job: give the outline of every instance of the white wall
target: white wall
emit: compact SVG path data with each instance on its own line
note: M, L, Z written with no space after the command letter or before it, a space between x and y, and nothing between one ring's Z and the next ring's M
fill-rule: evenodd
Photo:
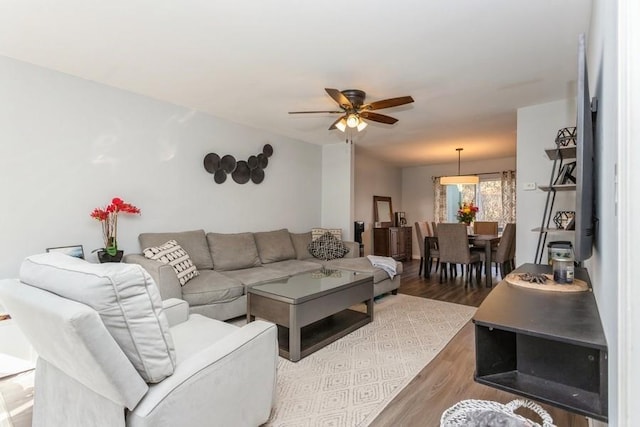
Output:
M412 167L402 169L402 210L406 211L407 223L413 227L415 221L426 220L430 222L434 220L434 189L432 177L436 176L453 175L457 174L457 163ZM510 157L476 161L463 162L464 173L473 174L496 172L507 170L514 170L516 166L516 157ZM419 258L420 254L414 226L413 239L413 258ZM517 176L519 181L519 170Z
M635 283L620 279L618 268L626 269L628 265L634 265L634 259L621 259L618 255L618 238L620 234L628 235L634 231L628 228L619 229L616 204L618 200L616 171L618 160L618 76L617 1L595 0L593 4L592 19L587 46L588 50L587 60L591 95L598 98L598 112L595 125L594 156L596 167L596 186L595 190L597 223L593 257L584 263L589 272L608 344L609 358L609 425L638 425L630 421L629 412L638 413L633 399L625 401L626 409L619 406L619 385L635 383L628 376L631 371L623 371L625 354L620 352L618 335L619 315L624 316L628 311L619 306L619 293L624 294L619 288L629 286L636 287ZM627 177L631 169L637 169L637 160L629 162L626 158L621 161L620 174ZM637 188L629 188L627 193L620 194L623 210L631 198L636 198ZM633 237L634 254L637 250L637 239ZM637 346L637 336L632 336L630 341ZM634 281L636 268L632 268ZM637 364L637 360L632 360L631 365ZM637 49L632 52L637 56Z
M618 153L618 190L617 199L618 272L614 280L604 276L600 292L611 301L617 288L617 304L611 304L618 312L618 323L614 322L616 315L606 315L605 327L614 329L618 343L608 336L610 353L610 378L614 374L618 382L610 387L616 394L611 395L610 413L614 412L619 426L640 426L640 413L637 409L637 403L640 399L640 347L637 340L640 335L640 311L637 306L640 299L640 289L637 285L637 266L640 262L637 237L640 233L640 225L637 214L640 210L640 200L637 195L640 184L640 120L640 57L637 53L640 49L640 27L636 24L640 13L640 3L636 0L618 0L618 4L617 94L617 104L618 134L612 143L617 143ZM602 97L609 108L615 86L611 82L615 75L611 71L612 60L607 54L604 81L606 90ZM612 23L613 6L608 2L596 2L598 9L606 6L608 13L603 14L608 18L603 26L610 35L615 27ZM603 121L611 133L612 112L607 109ZM610 49L611 39L605 43L605 49ZM602 26L593 24L596 29Z
M516 254L517 264L529 262L534 262L538 238L538 234L530 230L541 226L547 193L540 190L526 191L522 187L529 182L538 185L549 185L553 162L545 154L544 149L555 147L555 139L559 129L576 125L576 108L575 99L557 101L518 109L517 118L517 177L518 181L517 190L517 249ZM552 212L563 210L575 211L575 192L558 192ZM566 232L547 235L547 242L557 240L573 240L573 233ZM547 256L545 250L543 257L543 262Z
M352 203L353 199L352 156L353 144L339 143L322 146L322 204L321 225L326 228L342 228L344 240L353 241Z
M392 198L392 205L393 211L401 211L403 206L402 193L402 180L401 169L387 164L365 154L356 147L354 164L355 172L354 180L355 186L355 193L354 220L365 221L365 230L363 234L364 251L365 255L372 254L372 231L374 219L373 206L373 196L387 196Z
M82 244L86 252L103 246L100 225L88 216L93 208L104 205L116 195L142 209L141 217L121 216L119 227L119 246L127 252L138 252L137 235L141 232L179 230L202 228L208 231L231 232L268 230L286 227L299 233L321 223L322 148L242 126L197 112L6 58L0 57L0 191L0 278L17 276L20 261L26 256L54 246ZM203 169L203 158L207 153L230 154L240 160L259 153L266 142L275 148L261 184L237 184L230 179L221 186Z

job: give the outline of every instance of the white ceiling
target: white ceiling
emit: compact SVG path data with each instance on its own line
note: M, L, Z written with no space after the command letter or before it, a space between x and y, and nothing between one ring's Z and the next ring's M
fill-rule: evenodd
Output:
M323 88L364 89L368 102L411 94L416 103L377 111L400 119L395 125L373 124L352 138L362 151L402 166L457 162L456 147L464 147L462 160L515 156L517 108L573 96L576 76L578 34L588 30L592 0L395 0L306 1L294 0L106 0L0 0L0 54L208 113L251 126L317 144L334 143L345 140L345 133L327 130L336 115L288 115L287 111L332 109L336 106Z

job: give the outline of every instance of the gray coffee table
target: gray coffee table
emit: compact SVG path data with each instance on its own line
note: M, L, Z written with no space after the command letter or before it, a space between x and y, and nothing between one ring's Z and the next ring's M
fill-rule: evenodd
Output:
M252 322L256 317L278 324L279 355L295 362L368 323L373 320L373 275L342 270L319 270L313 272L297 275L282 281L272 282L251 287L247 293L247 322ZM365 301L367 308L366 313L348 309L352 306Z

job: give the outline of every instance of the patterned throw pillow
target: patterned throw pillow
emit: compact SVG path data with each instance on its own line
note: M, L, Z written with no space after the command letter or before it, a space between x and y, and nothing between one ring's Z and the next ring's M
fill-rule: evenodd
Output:
M309 252L316 258L323 260L331 260L337 258L343 258L349 251L342 241L337 239L332 233L327 232L310 243L308 247Z
M312 234L312 240L316 240L326 233L328 232L332 234L337 240L342 240L342 230L340 229L334 229L316 228L312 228L311 232Z
M174 240L170 240L166 243L157 247L151 247L144 249L143 253L145 257L172 266L182 287L191 279L199 275L197 270L186 251Z

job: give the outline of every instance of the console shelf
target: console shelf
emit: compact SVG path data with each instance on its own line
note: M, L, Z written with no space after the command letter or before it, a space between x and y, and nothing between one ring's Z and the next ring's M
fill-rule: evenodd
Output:
M576 158L577 151L575 145L570 146L554 148L549 149L545 149L548 158L551 160L561 159Z
M502 281L483 302L474 316L476 348L476 370L474 378L477 382L553 405L563 409L603 421L607 421L608 354L606 342L594 296L591 291L570 293L554 292L517 287ZM547 265L525 264L512 273L551 273L551 267ZM585 268L576 268L575 277L591 284Z
M551 191L575 191L576 189L576 184L558 184L560 185L544 186L538 186L539 189L546 192Z

